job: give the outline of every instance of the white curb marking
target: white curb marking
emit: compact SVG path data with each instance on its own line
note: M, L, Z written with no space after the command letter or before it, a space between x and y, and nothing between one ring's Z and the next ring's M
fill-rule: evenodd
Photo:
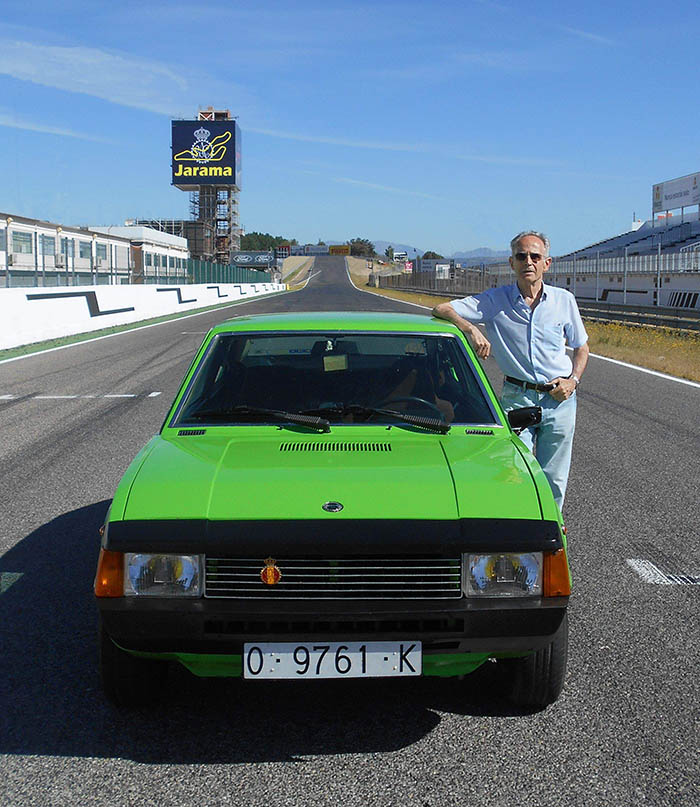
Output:
M129 393L123 394L105 394L101 395L91 394L80 395L76 394L54 395L45 394L32 396L29 400L60 400L89 399L93 400L98 399L136 398L141 397L154 398L159 396L163 393L157 390L146 395L142 394ZM20 396L6 394L0 396L0 400L14 400Z
M646 582L658 585L700 585L700 575L677 574L667 573L663 571L650 561L643 559L635 559L627 558L626 563Z

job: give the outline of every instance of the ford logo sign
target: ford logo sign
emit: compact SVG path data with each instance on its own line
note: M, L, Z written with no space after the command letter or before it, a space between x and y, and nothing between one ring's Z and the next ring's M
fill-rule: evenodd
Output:
M322 509L327 512L334 513L339 512L343 510L343 505L339 502L334 501L330 501L322 504Z
M253 258L249 255L236 255L232 257L235 263L247 263L252 262Z

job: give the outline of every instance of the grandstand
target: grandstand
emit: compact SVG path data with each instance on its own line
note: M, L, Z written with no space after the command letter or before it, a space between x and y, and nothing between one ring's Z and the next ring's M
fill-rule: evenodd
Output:
M646 221L637 228L559 256L559 258L573 260L600 257L617 257L656 254L660 248L662 253L679 252L684 248L693 246L700 241L700 219L688 220L687 213L684 217L680 215L668 216L657 221L651 220Z

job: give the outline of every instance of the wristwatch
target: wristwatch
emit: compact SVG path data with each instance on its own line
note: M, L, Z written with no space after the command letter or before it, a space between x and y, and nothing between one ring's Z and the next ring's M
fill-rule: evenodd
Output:
M573 374L569 376L569 378L574 380L576 385L576 388L578 388L580 381L579 377L574 374Z

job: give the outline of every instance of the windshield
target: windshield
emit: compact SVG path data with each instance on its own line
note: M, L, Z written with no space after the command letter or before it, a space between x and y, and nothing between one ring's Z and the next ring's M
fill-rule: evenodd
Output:
M331 423L355 424L362 423L397 423L397 417L392 412L438 420L444 423L489 424L497 422L468 357L453 336L370 333L324 334L315 333L253 334L221 334L214 338L199 365L173 421L174 426L197 424L266 423L278 422L291 414L321 417Z

